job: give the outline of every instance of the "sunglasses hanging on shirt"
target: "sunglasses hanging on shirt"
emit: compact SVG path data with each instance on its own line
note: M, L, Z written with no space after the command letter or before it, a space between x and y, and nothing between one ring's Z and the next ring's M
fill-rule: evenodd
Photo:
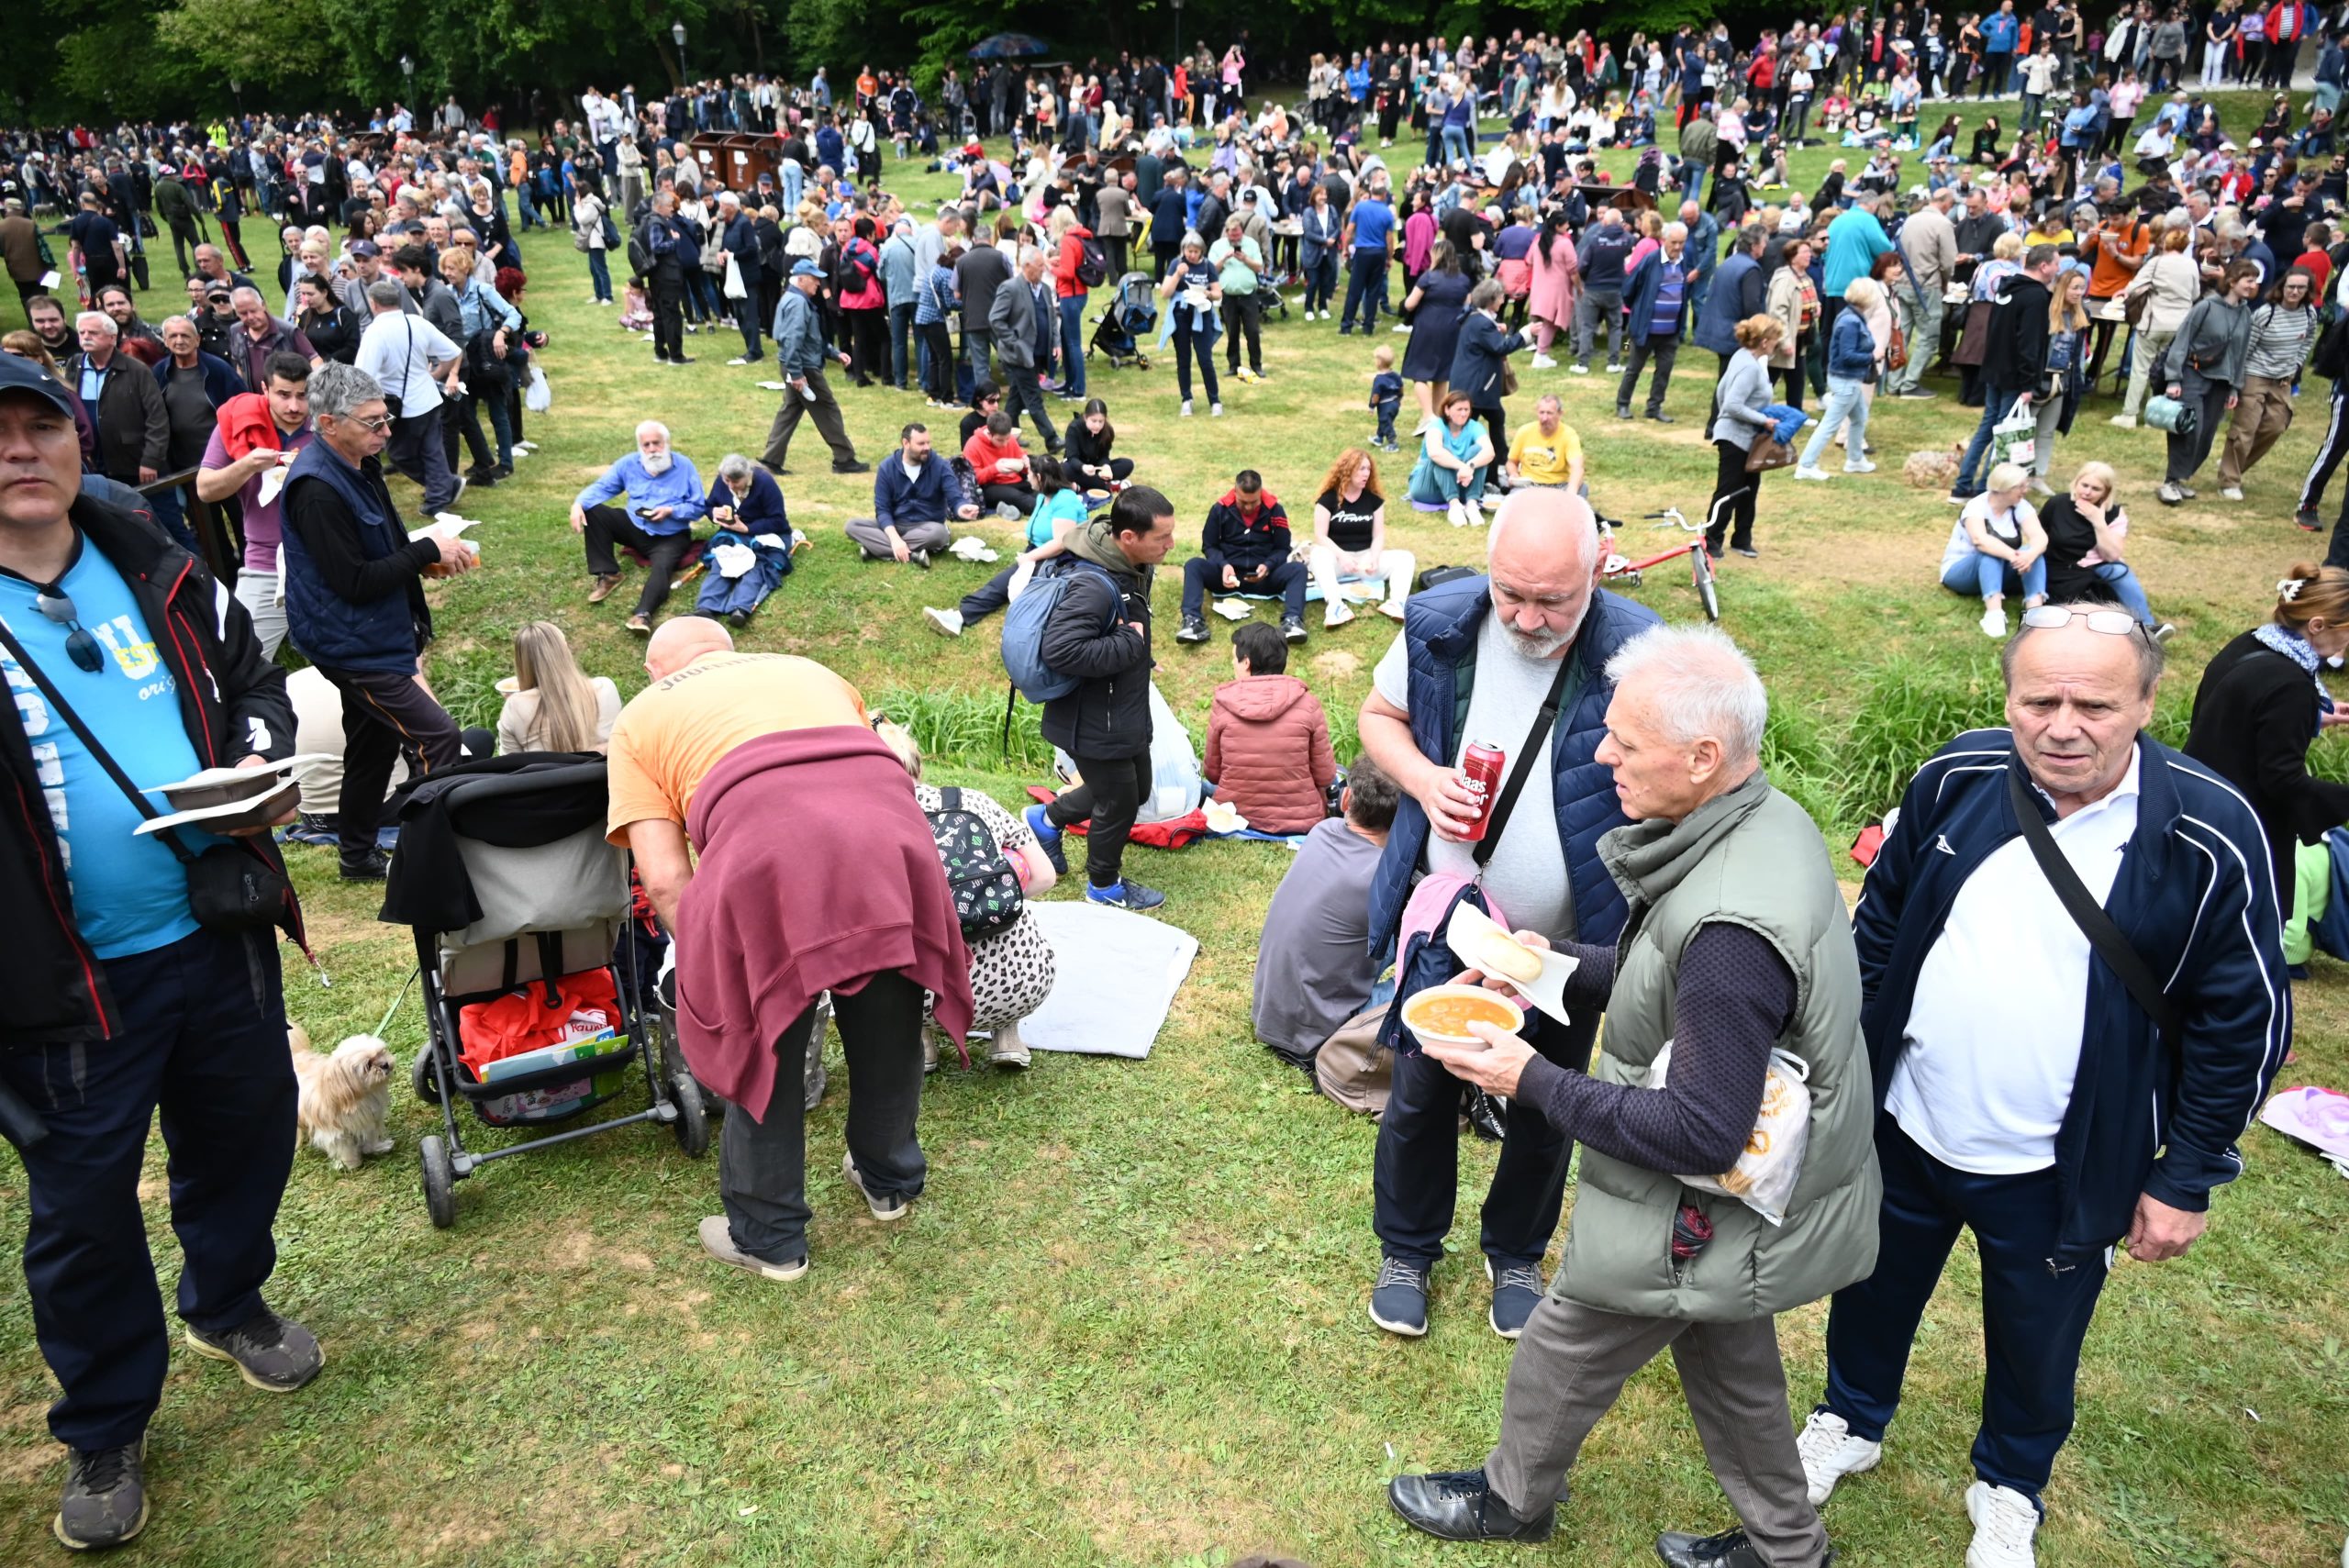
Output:
M39 613L50 621L69 628L65 650L72 662L84 673L100 673L104 668L105 655L95 635L80 624L76 606L72 599L58 584L37 588L35 605Z

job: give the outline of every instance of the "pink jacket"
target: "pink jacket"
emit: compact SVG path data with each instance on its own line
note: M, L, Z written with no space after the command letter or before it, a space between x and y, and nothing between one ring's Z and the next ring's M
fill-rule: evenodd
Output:
M1285 673L1248 676L1221 685L1214 694L1203 772L1217 782L1215 799L1233 805L1256 830L1282 835L1307 832L1327 817L1326 792L1337 773L1325 711L1303 682Z

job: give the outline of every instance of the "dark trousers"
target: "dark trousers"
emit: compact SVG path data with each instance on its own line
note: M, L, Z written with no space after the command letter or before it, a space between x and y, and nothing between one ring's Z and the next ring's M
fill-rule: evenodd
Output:
M1950 1168L1920 1150L1888 1115L1878 1115L1876 1140L1884 1183L1877 1268L1871 1277L1834 1295L1827 1331L1828 1377L1822 1407L1843 1417L1854 1435L1880 1442L1898 1407L1908 1359L1921 1318L1961 1229L1972 1229L1979 1260L1986 1359L1982 1422L1971 1455L1978 1477L2037 1499L2074 1422L2078 1356L2108 1271L2103 1257L2091 1256L2052 1270L2063 1218L2054 1168L2019 1175L1978 1175Z
M762 322L772 318L759 315L759 301L754 291L749 296L729 302L735 313L736 323L743 339L743 358L755 362L761 360Z
M1615 400L1619 411L1629 407L1642 371L1653 359L1654 369L1644 409L1650 416L1660 412L1665 398L1679 343L1675 338L1642 339L1632 343Z
M875 1195L918 1196L924 1187L927 1165L915 1132L922 1082L921 1021L924 990L902 974L893 972L870 976L857 991L830 993L851 1084L843 1136L864 1184ZM733 1240L746 1254L779 1264L805 1255L810 1210L806 1200L805 1059L819 1011L813 1006L785 1028L774 1048L780 1060L771 1098L759 1120L740 1112L725 1116L720 1141L719 1193Z
M184 278L191 274L191 252L201 241L193 222L183 219L174 221L170 225L175 257Z
M690 527L668 534L649 534L629 512L607 504L585 508L584 550L588 569L593 575L615 575L620 571L615 546L643 554L647 560L645 582L640 589L634 614L651 617L664 603L682 559L694 539Z
M1269 596L1277 593L1284 598L1283 617L1302 618L1310 578L1306 563L1287 560L1273 565L1267 576L1255 580L1246 576L1246 569L1241 569L1242 579L1240 588L1226 590L1222 583L1222 568L1210 563L1204 556L1193 557L1184 562L1182 599L1182 613L1186 618L1202 615L1204 597L1208 592L1230 592Z
M1714 441L1718 456L1717 483L1709 506L1705 537L1707 548L1717 556L1722 550L1725 535L1731 547L1751 548L1760 474L1747 473L1745 466L1750 452L1728 440Z
M2235 390L2224 383L2207 380L2188 368L2181 384L2182 403L2198 410L2197 427L2191 436L2166 435L2165 480L2176 484L2188 482L2206 461L2228 413L2228 399Z
M1152 241L1152 248L1155 278L1163 280L1180 253L1181 247L1178 241Z
M338 806L340 854L354 862L374 848L384 797L395 759L406 754L412 772L426 773L447 768L460 760L462 746L458 726L409 672L341 669L320 665L319 671L341 694L344 739L344 772Z
M805 382L812 397L803 397L798 391L786 386L778 413L771 428L767 447L761 461L771 472L783 473L791 439L803 416L811 419L829 450L835 469L856 462L856 453L846 430L841 408L821 369L807 372Z
M1130 240L1128 236L1099 236L1107 255L1108 281L1113 284L1128 271Z
M1306 289L1304 308L1309 311L1326 310L1335 292L1337 268L1335 251L1325 250L1319 260L1305 269Z
M887 315L890 347L890 384L899 390L910 390L912 361L918 350L910 340L914 330L913 322L916 306L909 302L888 307Z
M1506 464L1508 441L1497 433L1508 431L1507 416L1504 406L1497 402L1486 405L1472 405L1472 417L1484 421L1486 429L1496 434L1493 442L1493 455L1486 468L1486 486L1488 494L1497 494ZM1495 382L1493 390L1498 392L1501 384Z
M499 464L482 430L480 399L470 394L443 403L441 442L445 458L453 472L457 464L459 442L461 436L476 471L494 471Z
M1002 569L985 583L962 598L958 607L965 627L1006 606L1009 602L1008 586L1018 567L1013 566Z
M1243 337L1249 368L1253 373L1262 373L1261 329L1262 302L1258 295L1252 293L1243 295L1226 295L1222 302L1225 323L1226 364L1229 372L1235 374L1240 370Z
M915 328L927 350L925 390L931 398L943 403L956 403L955 358L947 322L941 320L919 325Z
M0 1078L44 1118L50 1136L19 1153L25 1168L27 1223L24 1261L36 1338L62 1393L48 1412L51 1434L73 1449L96 1450L136 1442L158 1405L169 1359L169 1335L138 1191L150 1123L159 1107L168 1155L171 1219L183 1256L175 1308L185 1323L212 1335L236 1328L258 1310L276 1258L272 1230L294 1155L296 1088L287 1051L275 933L201 930L156 951L104 962L120 1018L111 1039L0 1051Z
M983 507L989 509L1004 505L1010 505L1023 517L1032 515L1038 503L1038 495L1032 487L1025 484L986 482L979 484L979 498Z
M1178 391L1182 401L1186 404L1192 401L1192 367L1195 358L1210 404L1219 403L1219 391L1215 369L1212 339L1207 328L1186 329L1178 324L1174 333L1174 342L1176 350Z
M1044 440L1049 451L1057 454L1061 448L1060 437L1045 407L1038 367L1032 364L1024 367L1007 364L1003 366L1004 410L1017 419L1023 415L1030 418Z
M1963 456L1960 469L1950 494L1965 499L1981 493L1987 484L1987 458L1995 428L2008 417L2023 389L2002 388L1985 382L1983 414ZM2173 464L2175 461L2176 438L2171 437Z
M1055 827L1064 828L1081 820L1088 821L1086 850L1087 881L1095 887L1112 887L1122 882L1122 855L1141 804L1152 789L1152 768L1147 751L1133 757L1112 759L1071 758L1084 782L1078 788L1063 792L1046 807L1046 818Z
M429 515L445 508L454 501L458 488L444 440L442 406L437 406L425 413L395 419L384 454L392 468L419 484L423 492L420 508Z
M2320 439L2319 450L2306 474L2296 510L2303 514L2316 511L2325 490L2344 452L2349 452L2349 417L2344 417L2344 409L2349 409L2349 375L2335 381L2333 394L2329 402L2327 428ZM2349 495L2344 495L2344 507L2349 509Z
M1363 329L1375 330L1378 313L1386 305L1386 277L1389 261L1384 250L1356 250L1350 259L1347 292L1341 314L1341 331L1353 330L1359 312Z
M843 310L853 362L852 369L853 385L869 386L875 380L889 380L890 361L885 307L874 307Z
M683 277L665 268L656 270L649 280L651 303L654 318L655 361L672 361L684 358L683 334L686 284Z
M1453 1227L1457 1189L1461 1081L1431 1058L1399 1052L1395 1055L1390 1099L1379 1125L1374 1170L1374 1225L1385 1255L1431 1269L1442 1254L1443 1240ZM1573 1142L1522 1100L1510 1099L1497 1163L1482 1211L1479 1249L1497 1265L1538 1264L1558 1224ZM1595 1036L1596 1017L1569 1028L1530 1017L1528 1040L1540 1053L1570 1071L1583 1072Z

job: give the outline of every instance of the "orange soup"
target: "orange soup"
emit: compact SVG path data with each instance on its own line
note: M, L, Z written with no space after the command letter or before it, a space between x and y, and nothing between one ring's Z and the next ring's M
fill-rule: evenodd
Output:
M1513 1029L1520 1025L1520 1015L1497 997L1466 995L1450 990L1415 996L1405 1006L1405 1022L1416 1032L1462 1040L1475 1039L1467 1026L1473 1022L1482 1022L1502 1029Z

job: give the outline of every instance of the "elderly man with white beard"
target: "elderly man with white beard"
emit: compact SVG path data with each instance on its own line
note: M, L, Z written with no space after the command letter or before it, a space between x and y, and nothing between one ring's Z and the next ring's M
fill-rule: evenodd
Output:
M623 457L578 495L570 511L571 527L584 535L586 563L593 580L588 602L600 604L616 590L621 573L615 545L646 557L646 580L626 627L632 632L650 636L652 616L665 600L680 561L693 542L692 523L707 512L705 489L690 459L673 451L669 428L658 420L645 420L635 428L637 450Z

